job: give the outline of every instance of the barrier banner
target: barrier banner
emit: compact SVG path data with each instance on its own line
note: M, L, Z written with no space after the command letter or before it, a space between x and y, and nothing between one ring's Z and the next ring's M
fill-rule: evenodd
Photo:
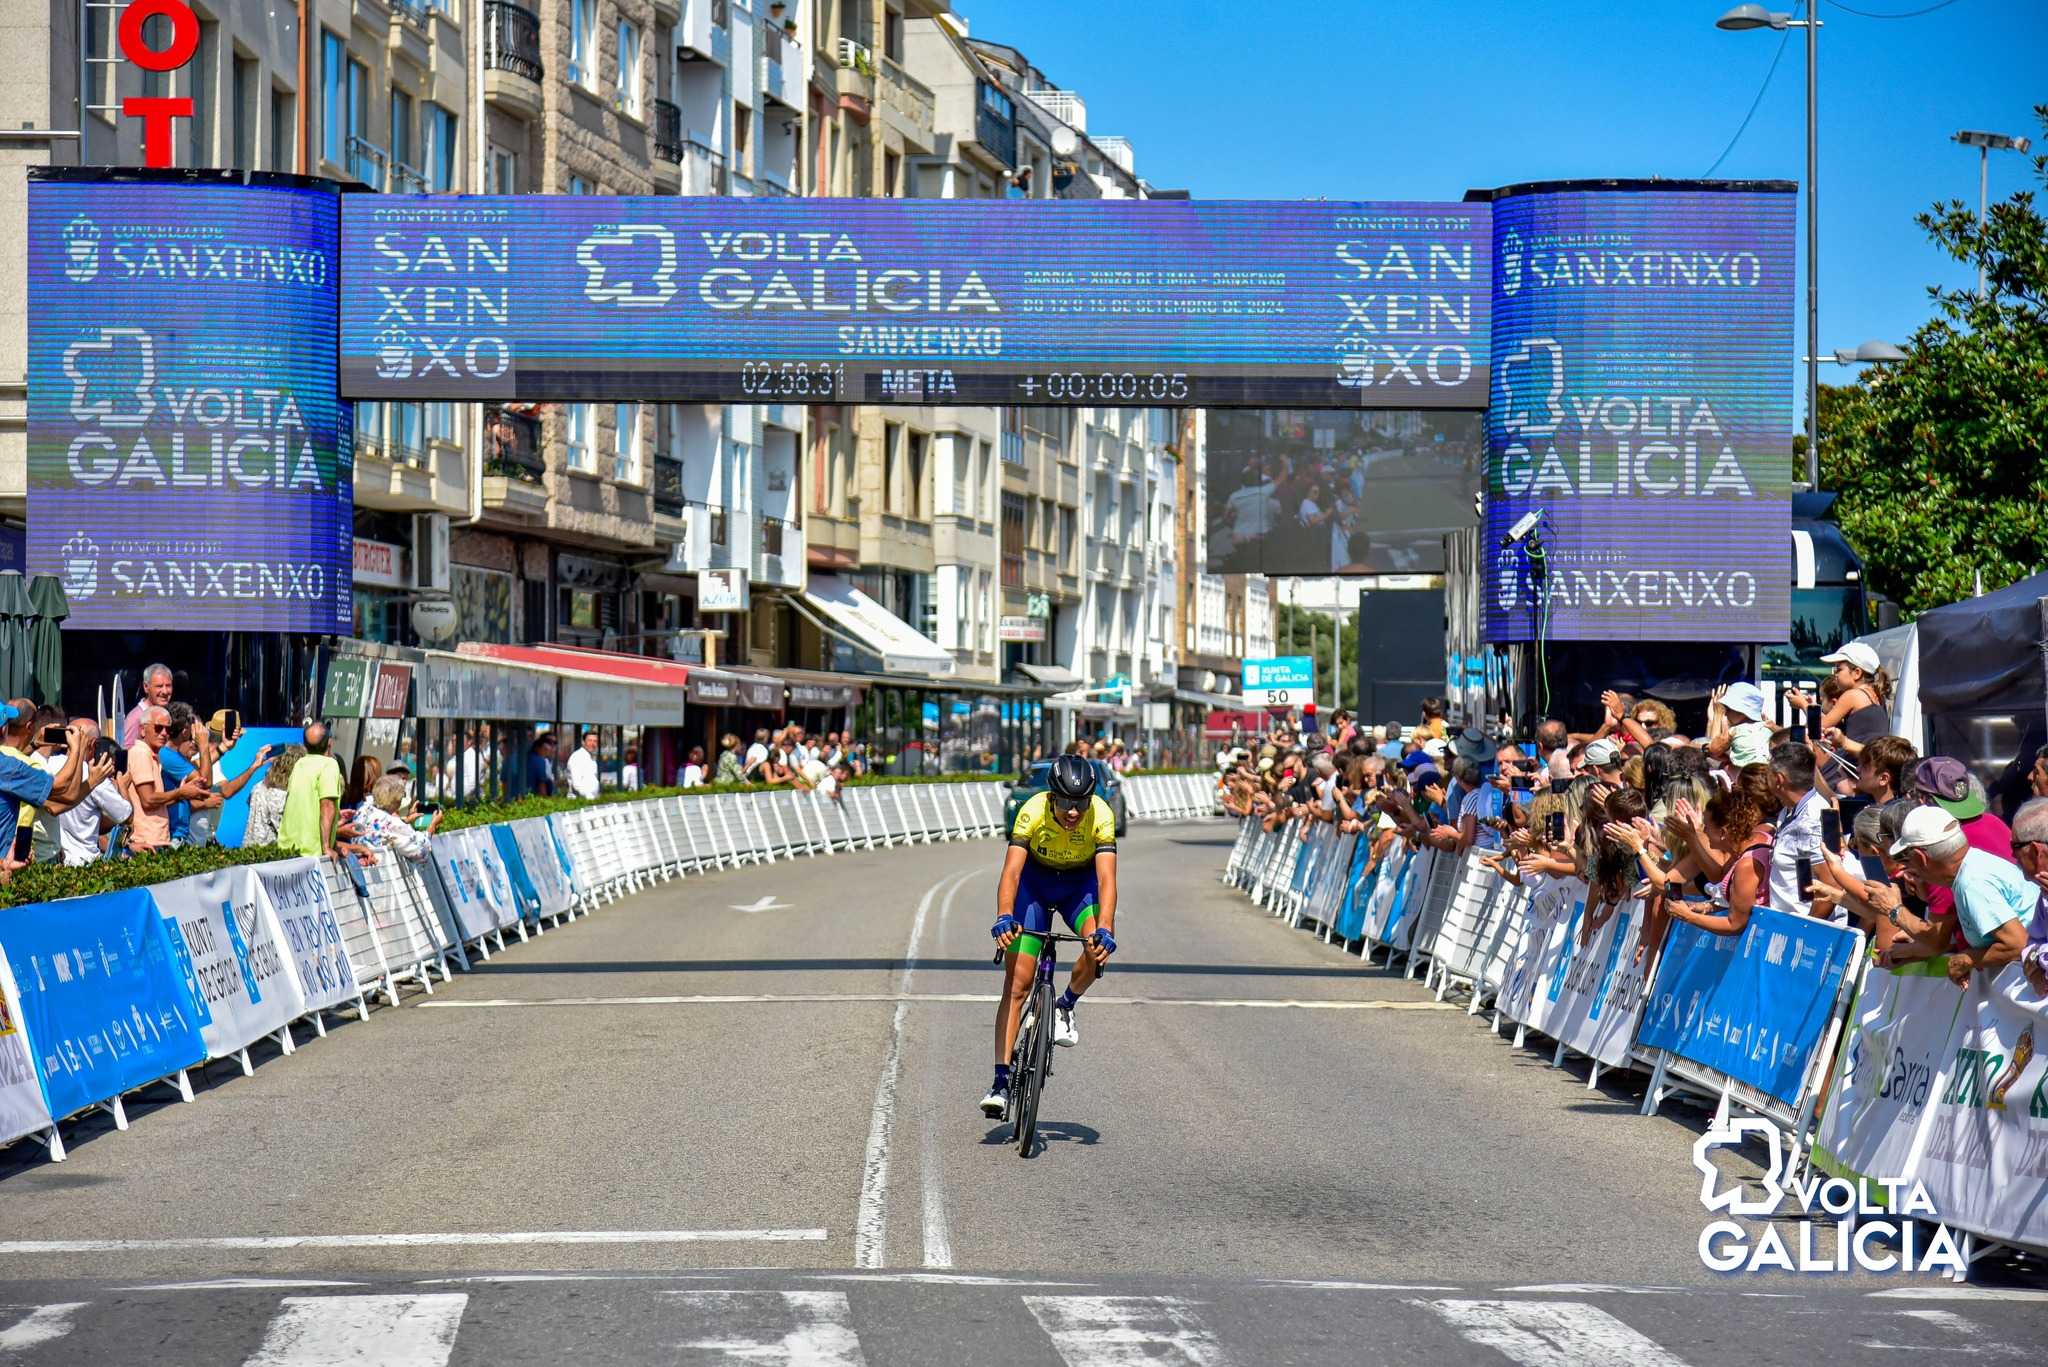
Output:
M1531 901L1530 953L1516 957L1516 975L1527 971L1527 999L1521 1014L1508 1013L1510 1018L1608 1067L1626 1067L1647 999L1649 970L1639 950L1645 907L1634 899L1609 907L1600 925L1592 926L1587 915L1587 886L1577 878L1559 878L1542 889Z
M33 1067L31 1043L27 1040L15 985L6 957L0 954L0 1146L51 1127L52 1121Z
M524 869L539 899L540 915L559 916L571 910L577 896L550 824L543 818L526 818L508 824L508 828L520 850Z
M209 1056L219 1058L235 1054L251 1042L278 1031L305 1012L305 999L282 947L285 940L261 883L250 867L227 868L155 885L148 889L164 922L173 952L199 1008L199 1023Z
M1948 980L1946 956L1889 969L1872 965L1858 993L1813 1152L1816 1165L1838 1176L1922 1182L1941 1222L1985 1237L2048 1247L2048 1031L2048 1000L2032 988L2017 965L2010 965L1988 982L1978 973L1965 991Z
M1402 889L1411 869L1419 861L1419 854L1397 841L1384 855L1360 923L1360 938L1379 943L1391 943L1390 926L1397 913Z
M1384 929L1378 938L1392 946L1405 949L1411 945L1418 915L1433 879L1438 852L1431 847L1413 852L1403 869L1387 911Z
M1574 878L1540 875L1529 880L1531 894L1525 903L1525 933L1497 997L1497 1005L1504 1018L1522 1024L1530 1023L1539 988L1550 980L1550 960L1560 947L1559 936L1572 933L1581 910L1584 884Z
M499 862L508 880L521 920L540 915L540 896L524 867L524 858L511 828L504 824L493 824L487 828L497 851Z
M1860 933L1806 916L1758 908L1739 935L1720 936L1683 922L1672 923L1658 969L1658 982L1636 1042L1699 1065L1786 1104L1797 1106L1813 1053L1823 1039L1837 1007L1844 978L1863 944Z
M206 1056L199 1008L172 950L166 923L147 889L131 889L47 904L33 904L0 910L0 947L10 963L47 1110L57 1119L200 1063Z
M1521 944L1525 921L1521 909L1528 896L1522 885L1511 883L1479 860L1477 851L1467 851L1454 892L1440 920L1431 952L1441 978L1470 981L1476 998L1501 983Z
M569 832L564 814L556 813L538 819L545 822L556 851L556 857L564 876L578 898L588 897L594 890L594 880L584 871L579 869L570 851Z
M313 858L298 858L254 866L255 873L276 914L298 980L306 1012L325 1010L357 999L361 994L321 868Z
M1360 938L1367 904L1385 861L1368 873L1367 868L1371 860L1371 832L1360 837L1354 852L1354 859L1346 881L1343 908L1338 918L1336 929L1339 938L1347 942Z
M511 906L512 892L497 862L494 845L486 858L480 849L475 828L437 834L431 843L432 857L441 875L441 882L464 942L474 941L518 920L517 910Z

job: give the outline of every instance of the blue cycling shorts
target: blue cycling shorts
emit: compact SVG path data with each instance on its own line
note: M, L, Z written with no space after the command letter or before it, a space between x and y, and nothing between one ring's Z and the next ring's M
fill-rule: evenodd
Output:
M1074 870L1058 870L1027 859L1021 876L1014 911L1025 932L1012 947L1012 951L1035 957L1043 946L1039 937L1051 931L1054 914L1058 914L1076 934L1085 934L1084 928L1094 918L1099 899L1097 878L1092 864Z

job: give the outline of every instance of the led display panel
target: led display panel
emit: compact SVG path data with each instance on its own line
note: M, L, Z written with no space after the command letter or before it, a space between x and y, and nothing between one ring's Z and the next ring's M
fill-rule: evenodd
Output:
M481 197L359 195L343 201L342 387L351 397L402 399L631 399L683 401L1479 408L1487 396L1489 245L1485 204L899 200L547 196Z
M1766 643L1787 639L1789 596L1795 194L1789 183L1768 185L1551 187L1504 191L1494 198L1492 401L1488 407L1483 634L1487 640L1661 640ZM1501 544L1534 521L1534 538Z
M34 179L29 186L27 492L29 568L62 576L73 628L347 632L351 623L353 493L349 414L335 386L338 194L310 183L185 183L62 178Z
M1243 572L1296 575L1443 573L1445 532L1470 527L1484 460L1481 416L1477 413L1435 410L1340 412L1328 410L1224 410L1209 413L1206 428L1206 567L1211 574Z

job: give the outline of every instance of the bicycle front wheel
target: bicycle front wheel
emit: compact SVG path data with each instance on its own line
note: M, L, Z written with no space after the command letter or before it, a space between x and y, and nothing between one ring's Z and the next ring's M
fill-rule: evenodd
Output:
M1021 1048L1024 1064L1024 1072L1018 1089L1015 1133L1020 1157L1030 1157L1035 1138L1039 1104L1047 1071L1052 1030L1053 997L1050 985L1042 982L1035 985L1031 1011L1031 1026Z

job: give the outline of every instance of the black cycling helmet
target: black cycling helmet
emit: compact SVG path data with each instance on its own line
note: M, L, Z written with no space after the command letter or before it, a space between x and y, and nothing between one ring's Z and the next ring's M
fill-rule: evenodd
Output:
M1075 803L1086 802L1095 791L1097 779L1094 768L1090 761L1077 755L1061 755L1053 761L1047 786L1053 798Z

